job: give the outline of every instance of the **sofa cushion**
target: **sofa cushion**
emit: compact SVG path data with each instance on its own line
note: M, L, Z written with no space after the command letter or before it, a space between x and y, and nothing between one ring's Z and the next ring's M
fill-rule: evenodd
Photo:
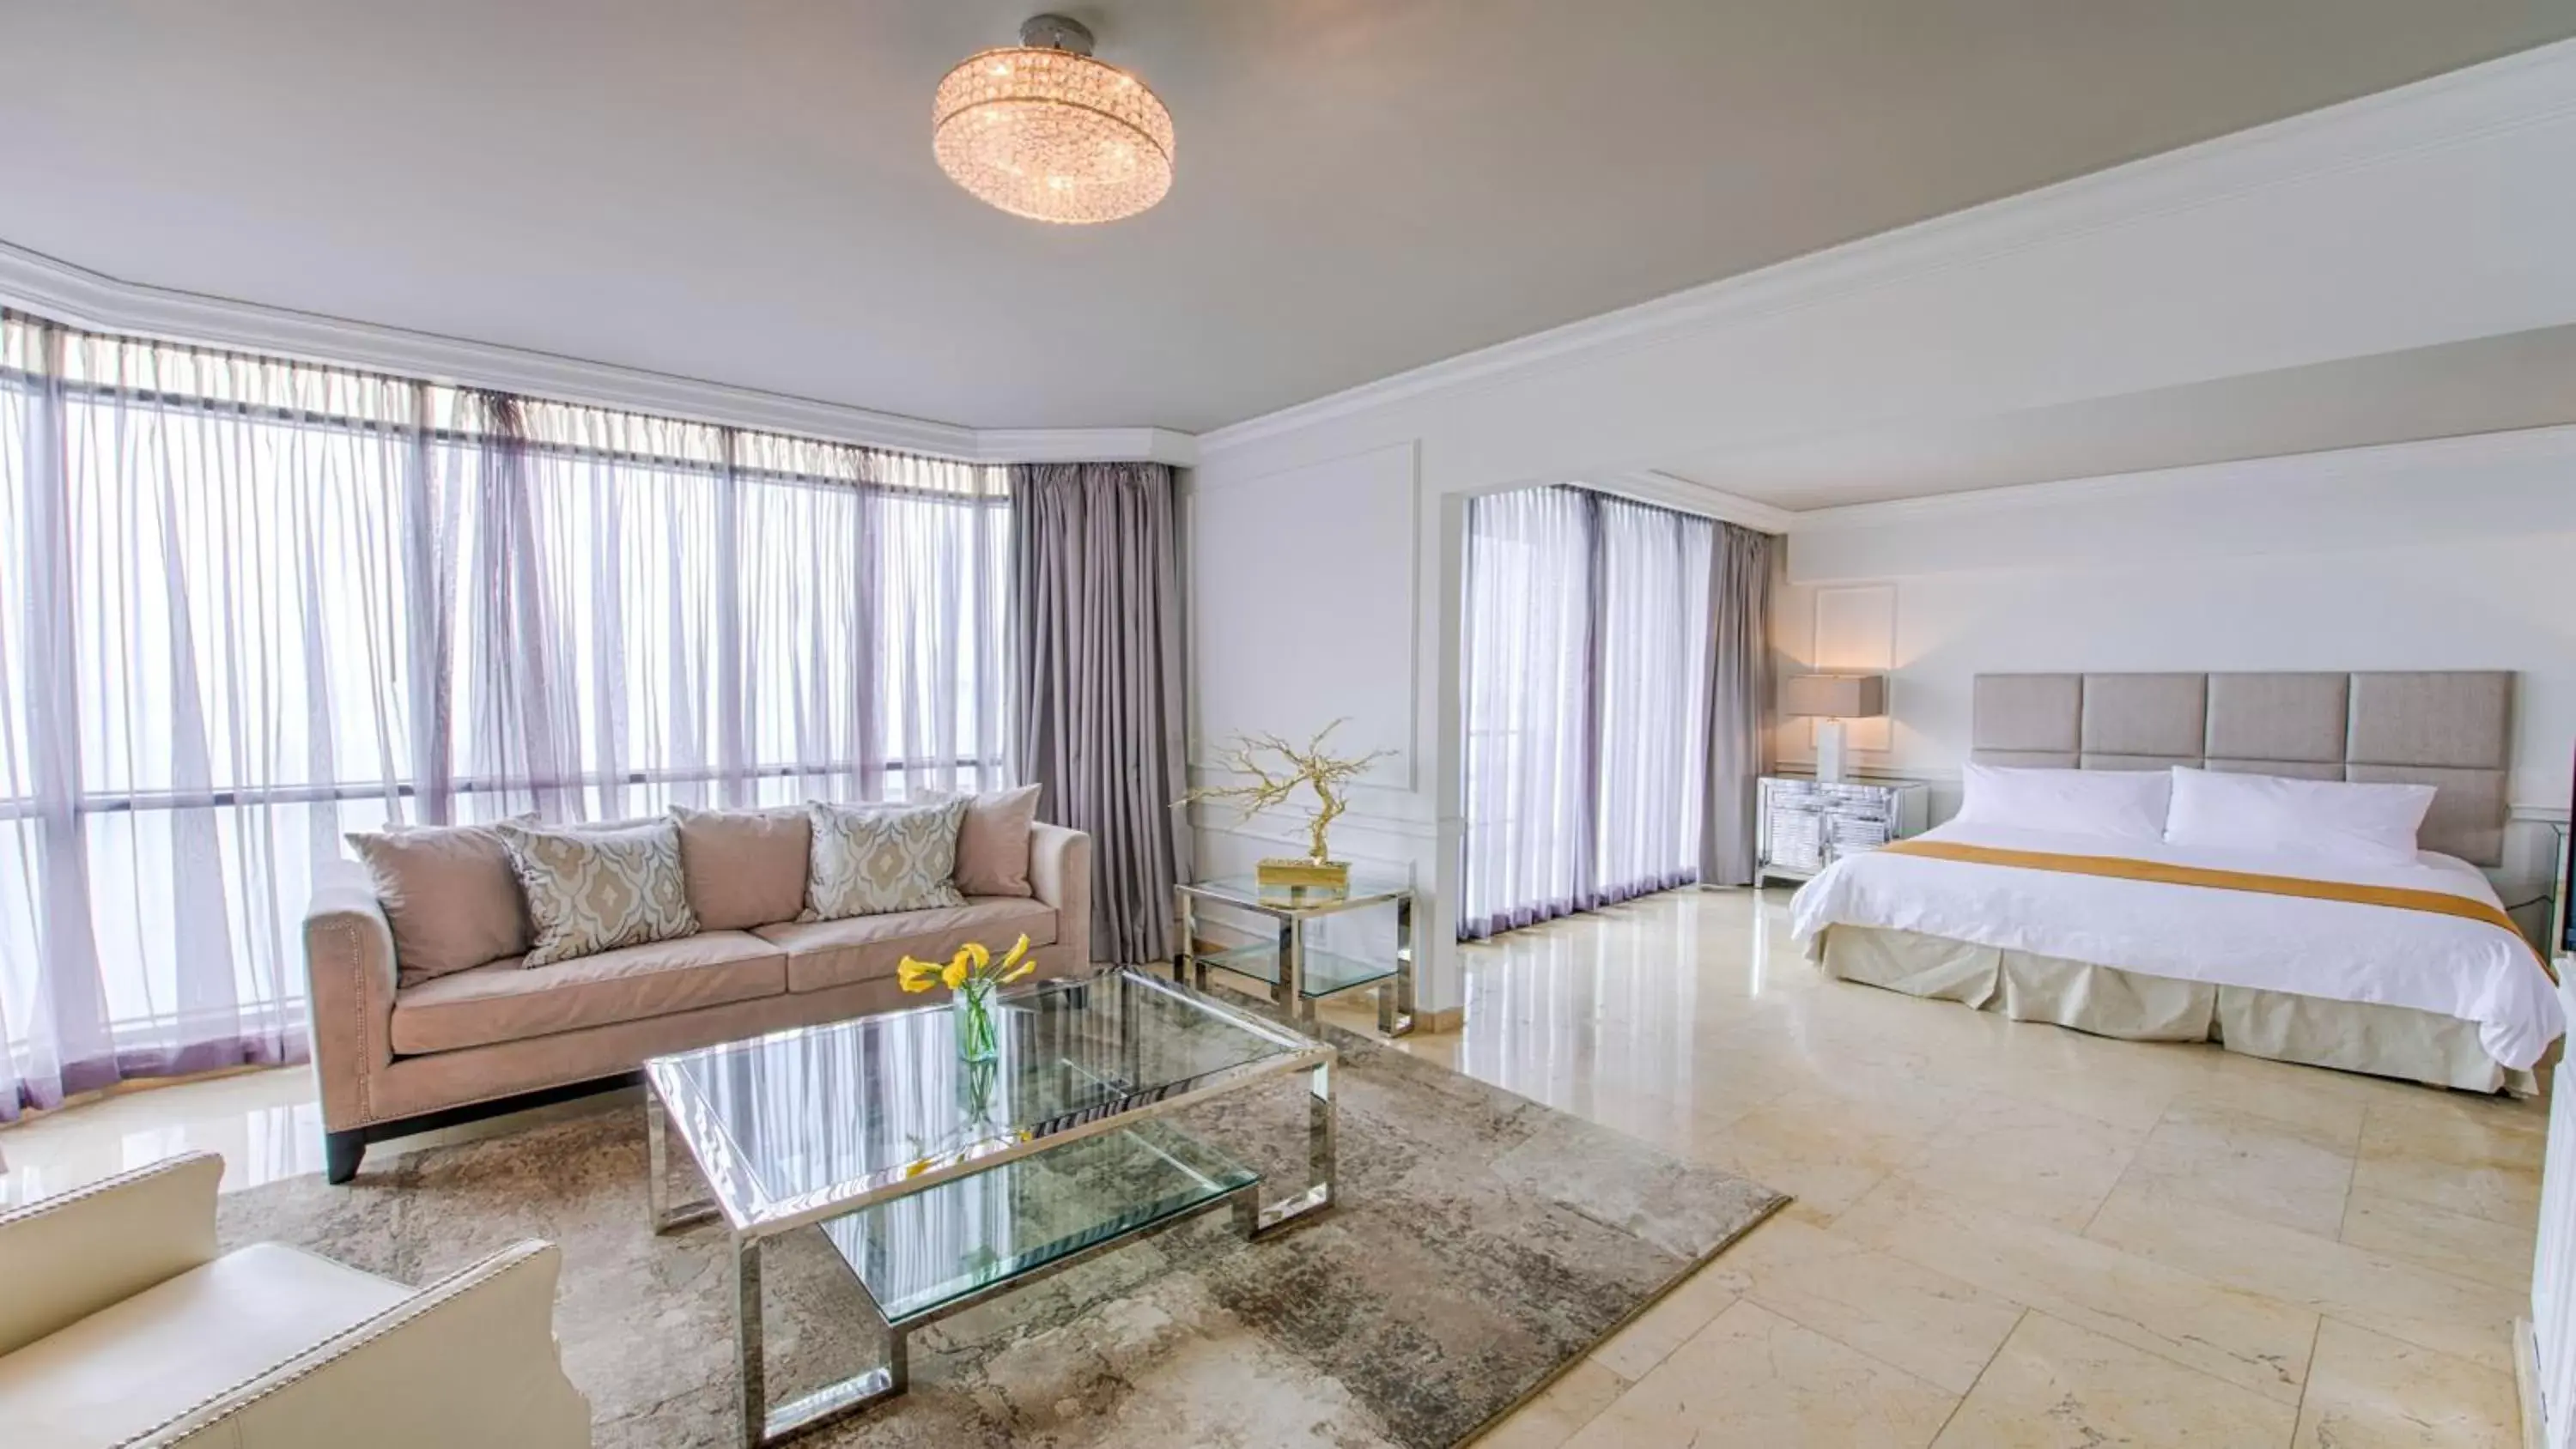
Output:
M1033 947L1052 944L1056 939L1055 908L1032 899L995 897L969 899L966 905L809 923L785 923L758 927L754 934L787 952L786 977L790 992L812 991L895 974L904 955L946 961L965 941L979 941L998 955L1007 950L1022 932L1028 935Z
M497 827L526 900L533 941L522 965L536 968L611 950L691 935L699 929L684 888L677 824L666 817L631 823L545 827L506 821Z
M175 1416L412 1297L409 1288L291 1247L261 1243L235 1251L100 1310L0 1359L0 1440L12 1444L120 1444L133 1441Z
M533 939L524 901L504 843L494 827L478 826L402 828L380 833L351 833L345 838L366 866L392 932L400 983L409 986L527 952Z
M960 905L964 899L952 883L958 834L969 801L961 797L916 804L838 804L815 800L806 804L812 831L805 907L798 920L811 922Z
M676 806L671 813L679 826L682 866L689 904L703 930L737 930L796 919L804 907L812 824L803 806L770 810L705 812Z
M447 1051L680 1012L784 992L787 960L779 948L745 932L710 932L688 937L622 948L541 967L523 968L517 960L499 962L398 992L391 1014L390 1041L396 1053L408 1055Z
M1029 874L1031 837L1041 786L1030 785L1011 790L990 792L971 797L959 831L953 879L958 890L967 896L1032 896Z

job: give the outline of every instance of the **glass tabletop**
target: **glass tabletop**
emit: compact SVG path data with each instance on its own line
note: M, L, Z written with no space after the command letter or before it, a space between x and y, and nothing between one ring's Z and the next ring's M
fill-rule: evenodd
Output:
M1277 914L1327 914L1392 900L1412 892L1410 881L1398 874L1362 870L1352 872L1347 890L1337 891L1314 887L1263 885L1252 875L1227 876L1183 885L1182 890L1202 897Z
M1001 998L997 1007L998 1060L974 1065L960 1060L949 1004L875 1016L653 1059L644 1067L652 1089L695 1158L722 1212L738 1230L791 1227L999 1165L978 1160L1029 1151L1028 1145L1180 1097L1329 1059L1330 1048L1166 983L1124 970L1082 982L1059 982Z

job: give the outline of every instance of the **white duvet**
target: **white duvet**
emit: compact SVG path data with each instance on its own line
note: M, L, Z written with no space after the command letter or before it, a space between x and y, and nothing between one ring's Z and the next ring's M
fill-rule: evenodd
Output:
M1839 859L1799 890L1791 902L1793 938L1803 945L1834 924L1901 930L2181 979L2430 1011L2476 1023L2486 1052L2508 1069L2528 1069L2566 1026L2554 986L2529 947L2496 926L2430 912L1870 852ZM1920 837L2006 849L2133 858L2201 867L2430 890L2499 904L2485 876L2463 860L2426 852L2409 866L2324 865L2302 857L1953 824Z

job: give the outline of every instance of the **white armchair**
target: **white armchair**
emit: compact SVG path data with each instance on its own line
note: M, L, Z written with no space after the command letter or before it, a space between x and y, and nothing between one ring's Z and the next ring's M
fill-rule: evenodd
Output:
M221 1158L198 1152L0 1214L0 1437L13 1449L88 1449L185 1445L200 1449L452 1449L469 1444L564 1449L589 1445L589 1405L563 1374L551 1324L560 1254L551 1244L525 1241L419 1291L284 1245L261 1244L218 1255L213 1221Z

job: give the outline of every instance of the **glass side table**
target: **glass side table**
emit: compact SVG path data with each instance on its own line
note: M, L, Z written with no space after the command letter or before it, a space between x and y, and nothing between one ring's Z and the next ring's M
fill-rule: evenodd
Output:
M1251 876L1234 876L1178 886L1175 893L1181 924L1180 950L1174 957L1174 978L1204 989L1212 967L1268 983L1272 1004L1284 1018L1311 1029L1315 1022L1315 1003L1323 998L1368 987L1378 988L1378 1031L1390 1037L1408 1034L1414 1027L1416 994L1412 885L1399 876L1354 871L1347 893L1331 893L1303 887L1263 887ZM1321 918L1392 903L1396 914L1396 938L1392 959L1364 959L1323 950L1307 944L1305 926ZM1198 932L1200 908L1206 902L1256 914L1275 922L1275 939L1202 952Z

